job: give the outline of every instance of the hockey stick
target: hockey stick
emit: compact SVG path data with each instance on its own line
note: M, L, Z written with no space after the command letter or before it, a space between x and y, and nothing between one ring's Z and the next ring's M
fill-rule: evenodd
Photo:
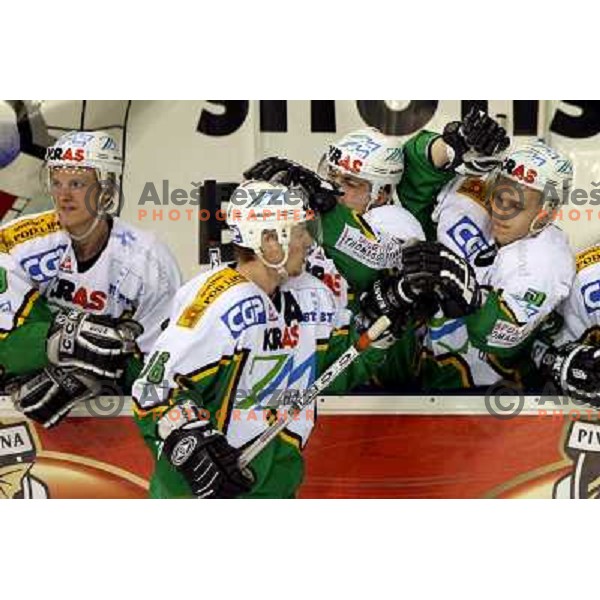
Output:
M361 352L368 348L374 340L384 333L391 323L388 317L382 316L366 331L362 334L356 343L342 354L311 386L299 401L290 405L287 409L285 417L267 429L251 444L242 452L239 461L239 465L242 470L280 433L289 425L296 413L309 406L311 402L359 356Z

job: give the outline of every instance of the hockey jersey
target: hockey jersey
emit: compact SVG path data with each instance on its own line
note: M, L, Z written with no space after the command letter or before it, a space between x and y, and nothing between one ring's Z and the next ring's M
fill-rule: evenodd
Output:
M324 281L332 290L344 307L347 300L353 309L356 295L368 289L383 269L396 266L401 244L411 239L435 239L435 228L432 222L432 215L436 196L445 185L455 177L453 173L437 169L431 162L429 148L440 135L429 131L421 131L406 142L404 149L405 170L395 193L401 205L377 207L361 216L341 205L322 215L323 239L322 247L314 249L307 261L307 270Z
M467 260L474 269L484 296L482 307L475 314L459 319L446 319L440 311L430 322L425 341L426 350L423 364L425 384L430 389L465 388L492 384L501 379L506 379L521 383L517 362L533 333L554 309L568 296L575 273L575 263L566 234L552 224L536 235L524 238L496 249L491 234L491 221L485 205L485 181L478 178L459 178L442 190L433 216L437 223L439 241Z
M424 240L424 234L419 223L411 213L398 205L387 205L374 208L361 215L342 205L337 205L333 210L321 216L324 237L322 246L315 244L307 256L306 267L307 271L323 281L334 295L339 306L355 308L355 295L370 288L382 270L400 267L402 245L411 240Z
M182 280L178 266L166 247L151 234L140 230L114 217L106 246L92 265L80 272L70 236L61 227L55 210L17 219L0 229L0 362L7 373L18 374L46 366L45 339L54 312L61 308L73 308L95 314L117 317L128 314L142 325L143 332L136 341L143 354L151 348L169 314L171 301ZM18 331L26 322L28 327Z
M308 273L289 279L271 297L235 269L225 266L202 274L191 280L177 293L169 326L160 336L145 367L133 388L137 420L151 449L157 456L159 448L156 421L173 404L190 399L205 409L216 427L225 433L230 444L238 449L254 439L269 426L272 412L283 408L280 404L283 392L294 390L300 395L358 336L349 325L349 311L339 309L331 292L325 285ZM280 490L273 495L292 494L301 480L302 468L298 450L306 444L313 427L316 408L314 402L303 410L284 432L251 464L257 473L255 490ZM332 383L331 390L340 393L369 378L372 369L383 356L383 350L368 349ZM153 495L173 497L190 494L181 478L164 459L159 459L151 488ZM273 471L287 472L280 476L289 484L282 484ZM284 469L274 455L285 455Z
M576 255L576 274L570 295L561 306L559 311L564 319L564 325L555 342L559 345L573 341L579 341L596 345L600 345L600 246L594 246Z

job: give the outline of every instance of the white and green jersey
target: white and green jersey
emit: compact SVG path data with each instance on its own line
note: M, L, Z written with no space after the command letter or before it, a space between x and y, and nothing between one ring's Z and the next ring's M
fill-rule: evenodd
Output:
M580 341L586 343L600 344L600 246L594 246L578 254L576 258L576 274L570 295L562 304L559 311L564 318L564 325L554 342L559 345L573 341Z
M324 240L322 246L314 244L307 258L306 267L308 272L320 279L331 289L339 307L355 307L355 294L368 290L383 270L400 267L402 245L411 240L423 241L425 237L421 226L415 217L405 209L397 205L387 205L374 208L361 215L339 204L330 212L322 216Z
M170 312L170 303L181 282L178 266L166 247L151 234L140 230L115 217L105 246L97 258L85 264L79 264L73 248L71 237L62 229L56 211L22 217L0 228L0 364L5 372L17 374L45 366L45 343L53 312L61 308L74 308L85 312L117 318L126 313L142 325L143 331L136 342L143 354L151 348Z
M349 326L350 312L338 307L331 291L320 281L308 273L289 279L271 296L232 267L224 266L199 275L182 287L176 296L169 326L160 336L145 367L133 388L137 421L150 448L157 456L160 443L156 428L157 419L171 406L190 399L205 410L216 427L224 433L232 446L240 448L258 436L269 426L273 411L283 410L283 392L303 394L322 372L357 339L357 333ZM283 444L298 452L306 443L313 428L316 408L314 402L302 411L280 435L274 445ZM331 391L344 391L359 382L366 381L382 356L382 351L371 349L363 353L330 387ZM162 459L158 461L153 487L157 495L177 496L183 494L179 477ZM274 459L261 470L259 487L272 486L269 473L278 461ZM287 457L295 465L289 467L296 472L300 464Z
M569 294L575 272L575 262L566 234L552 224L534 236L530 236L496 249L491 238L491 223L485 205L485 181L477 178L459 178L447 186L440 194L434 216L437 222L438 240L464 258L473 266L479 283L483 288L484 298L482 308L470 316L459 319L446 319L440 312L430 322L425 342L427 350L425 361L426 386L430 389L489 385L501 379L519 380L519 372L515 367L522 350L531 340L532 334L547 317Z

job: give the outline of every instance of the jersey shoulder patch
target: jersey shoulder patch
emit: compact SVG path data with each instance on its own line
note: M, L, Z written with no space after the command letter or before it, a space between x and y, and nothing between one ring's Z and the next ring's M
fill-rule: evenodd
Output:
M577 273L590 266L600 262L600 246L594 246L576 255L576 269Z
M485 181L477 177L468 177L461 182L456 191L456 193L466 196L487 210L486 204L487 188Z
M209 276L201 286L191 303L185 307L178 318L177 325L186 328L194 328L208 307L213 303L227 291L237 285L243 283L247 283L249 280L237 271L229 267L226 267Z
M133 255L139 254L142 255L147 252L153 250L158 241L154 233L145 231L133 226L117 217L113 217L113 225L110 236L113 241L122 253Z
M60 230L61 228L58 216L55 211L51 211L28 217L23 217L5 226L0 229L0 252L7 253L20 244L34 239L44 237Z

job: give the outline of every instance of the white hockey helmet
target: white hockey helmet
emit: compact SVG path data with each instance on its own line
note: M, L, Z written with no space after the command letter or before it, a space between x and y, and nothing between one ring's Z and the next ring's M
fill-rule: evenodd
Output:
M297 188L289 188L281 184L275 184L263 181L249 180L238 186L231 195L227 208L226 221L232 232L232 243L240 247L253 250L262 262L271 268L282 269L287 261L292 229L296 226L311 220L313 216L311 211L307 208L307 200L303 192ZM284 251L284 257L279 263L271 264L265 260L262 251L263 232L274 231Z
M110 173L121 174L122 168L122 158L118 143L111 135L102 131L72 131L61 136L54 145L48 148L46 152L46 163L49 168L62 167L74 167L93 168L98 171L100 175L99 179L104 179L103 175Z
M522 145L510 151L502 163L500 170L500 175L519 184L542 192L542 214L547 215L552 214L563 200L568 198L572 188L573 178L573 165L569 158L561 154L540 140L536 140ZM532 224L532 232L540 229L540 220L536 219Z
M326 176L324 167L369 182L371 188L370 192L371 204L376 201L382 188L391 186L391 197L395 198L395 188L400 181L404 170L404 154L401 144L393 138L385 135L375 128L364 128L348 134L336 142L331 144L326 154L322 157L319 167L319 172Z
M112 194L106 194L103 200L105 208L110 208L117 199L118 179L122 172L122 155L117 141L109 134L103 131L71 131L61 136L54 145L48 148L46 152L46 165L49 172L55 168L91 168L95 170L100 185L106 184L112 180L111 190Z

